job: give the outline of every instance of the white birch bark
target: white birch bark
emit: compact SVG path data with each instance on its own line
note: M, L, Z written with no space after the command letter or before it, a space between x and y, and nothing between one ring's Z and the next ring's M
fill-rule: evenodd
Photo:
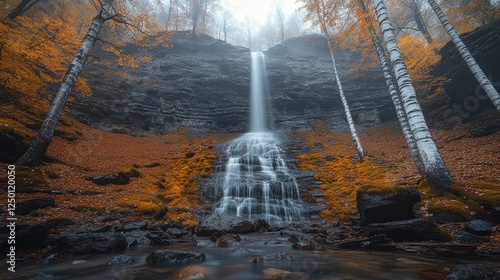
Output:
M95 43L100 30L103 24L110 16L111 3L115 0L105 0L99 13L93 20L88 32L85 36L78 52L69 66L61 85L55 97L43 123L37 134L30 144L26 153L17 160L17 164L22 165L36 166L40 164L50 143L56 126L64 108L67 99L89 54Z
M445 193L449 192L449 189L454 180L442 158L432 138L419 104L416 97L416 93L406 66L401 55L395 36L393 27L388 16L386 8L383 0L373 0L373 4L376 12L382 33L384 42L388 51L391 64L401 95L408 122L420 154L425 170L426 177L430 185Z
M464 60L478 82L481 85L499 113L500 113L500 96L498 92L494 87L491 82L484 73L475 60L466 46L460 38L459 34L455 30L452 25L449 21L446 16L437 3L433 0L428 0L429 5L430 5L436 14L440 21L461 55Z
M326 37L328 44L330 52L336 81L345 112L347 120L352 136L354 142L357 149L359 155L362 160L366 155L356 131L350 110L343 89L336 65L336 62L333 51L333 46L330 40L331 40L328 33L325 28L324 33Z
M408 121L406 117L400 96L393 82L393 77L383 48L379 38L374 29L373 24L370 18L365 18L368 26L368 30L371 36L372 42L375 47L384 76L385 81L390 95L396 110L397 116L407 143L409 148L410 154L421 175L425 176L425 169L420 158L417 145L416 144L410 129ZM367 10L363 0L358 0L364 14L366 14Z

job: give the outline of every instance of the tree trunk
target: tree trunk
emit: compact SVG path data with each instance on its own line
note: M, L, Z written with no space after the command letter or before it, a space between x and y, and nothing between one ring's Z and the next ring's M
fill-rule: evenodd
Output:
M448 193L451 185L454 180L451 174L443 160L432 138L416 96L416 93L406 66L401 55L396 39L392 25L388 16L386 8L383 0L373 0L373 4L376 12L382 33L384 42L387 48L392 65L393 71L402 96L403 104L409 124L425 169L426 177L430 185L443 193Z
M336 64L336 62L333 51L333 45L330 38L328 33L325 28L324 33L328 43L328 45L330 50L331 58L333 65L336 82L339 89L340 96L344 107L346 116L353 140L356 146L359 155L362 160L366 155L356 131L347 101L343 91L342 83L341 83Z
M43 123L37 134L30 144L26 153L17 160L17 164L21 165L36 166L40 164L50 143L56 126L64 108L65 103L88 56L94 45L102 25L109 17L109 12L111 5L114 0L105 0L102 5L102 8L98 15L94 18L88 32L84 38L79 50L69 67L62 82L61 86L58 91Z
M470 52L461 39L449 21L446 16L437 3L433 0L428 0L429 5L431 6L434 11L453 42L469 68L478 82L482 87L496 108L499 113L500 111L500 96L498 92L494 87L472 56Z
M42 0L22 0L7 16L8 19L13 20L17 17L23 14L31 8L36 4Z
M375 47L380 63L388 90L396 110L397 116L407 143L409 148L410 154L421 175L425 176L425 169L423 165L418 152L418 148L412 135L408 121L406 117L400 96L393 82L393 77L384 51L379 38L374 29L371 19L367 16L366 20L373 44ZM363 0L358 0L364 14L368 13L368 12Z

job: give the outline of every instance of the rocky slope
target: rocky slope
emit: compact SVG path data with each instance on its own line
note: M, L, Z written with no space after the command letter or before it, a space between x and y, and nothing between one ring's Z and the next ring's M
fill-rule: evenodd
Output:
M117 66L113 55L101 55L99 63L88 65L83 75L92 85L93 97L78 96L69 105L72 115L83 122L104 130L136 134L169 132L180 126L185 126L196 131L243 131L247 128L249 104L250 78L250 53L248 49L231 45L204 35L195 38L179 32L172 40L173 49L158 46L145 49L129 46L127 52L134 55L151 57L153 62L141 62L138 69ZM268 75L274 119L274 129L308 129L313 120L324 119L334 131L347 131L347 127L342 106L334 78L326 42L320 35L309 35L304 37L292 38L266 52ZM363 123L375 123L388 119L395 119L390 99L384 89L384 84L378 69L353 76L349 74L349 68L361 58L357 53L338 53L338 63L353 115Z

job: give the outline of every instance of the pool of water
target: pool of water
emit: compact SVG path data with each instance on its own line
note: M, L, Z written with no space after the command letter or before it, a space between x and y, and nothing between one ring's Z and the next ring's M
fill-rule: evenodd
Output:
M16 263L16 274L41 272L51 274L57 279L125 279L132 271L144 269L158 273L161 279L178 279L179 272L186 267L195 264L201 266L212 275L212 279L263 279L265 268L275 268L292 272L303 272L311 279L444 279L452 272L455 265L469 263L476 263L487 264L499 267L494 258L446 258L404 253L364 251L332 250L318 252L298 251L291 248L291 243L277 233L260 233L241 236L241 245L250 251L246 254L232 254L233 248L225 248L215 247L213 242L206 238L199 238L196 244L188 244L165 246L137 246L129 248L124 252L112 254L97 254L77 256L63 261L55 261L48 263L24 262L20 261ZM151 265L146 262L146 257L156 249L173 249L203 252L206 256L206 261L195 263L168 265ZM254 258L274 253L275 252L285 252L293 257L292 261L253 263ZM135 257L135 263L117 266L108 266L104 264L113 257L121 254ZM6 274L7 266L2 263L0 273L2 280L6 276L13 276L13 273Z

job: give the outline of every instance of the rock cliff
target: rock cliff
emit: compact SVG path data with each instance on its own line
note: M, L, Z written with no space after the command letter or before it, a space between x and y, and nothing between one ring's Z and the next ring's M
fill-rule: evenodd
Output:
M248 49L230 45L205 35L194 37L179 32L172 40L173 49L157 46L142 49L134 46L126 46L127 53L142 57L152 57L152 62L141 61L138 69L117 66L115 55L103 54L97 63L87 65L82 76L88 80L93 90L93 97L77 95L69 104L71 114L81 121L104 130L138 135L173 131L181 125L196 131L242 132L247 129L249 110L250 72L250 54ZM326 41L320 35L310 35L290 39L265 52L270 92L268 97L272 103L274 129L308 129L314 120L323 118L334 131L348 131L343 109L333 74L332 66ZM344 52L337 54L338 65L347 98L354 118L361 124L368 125L396 118L379 69L375 69L354 75L349 73L349 68L361 59L360 54Z

